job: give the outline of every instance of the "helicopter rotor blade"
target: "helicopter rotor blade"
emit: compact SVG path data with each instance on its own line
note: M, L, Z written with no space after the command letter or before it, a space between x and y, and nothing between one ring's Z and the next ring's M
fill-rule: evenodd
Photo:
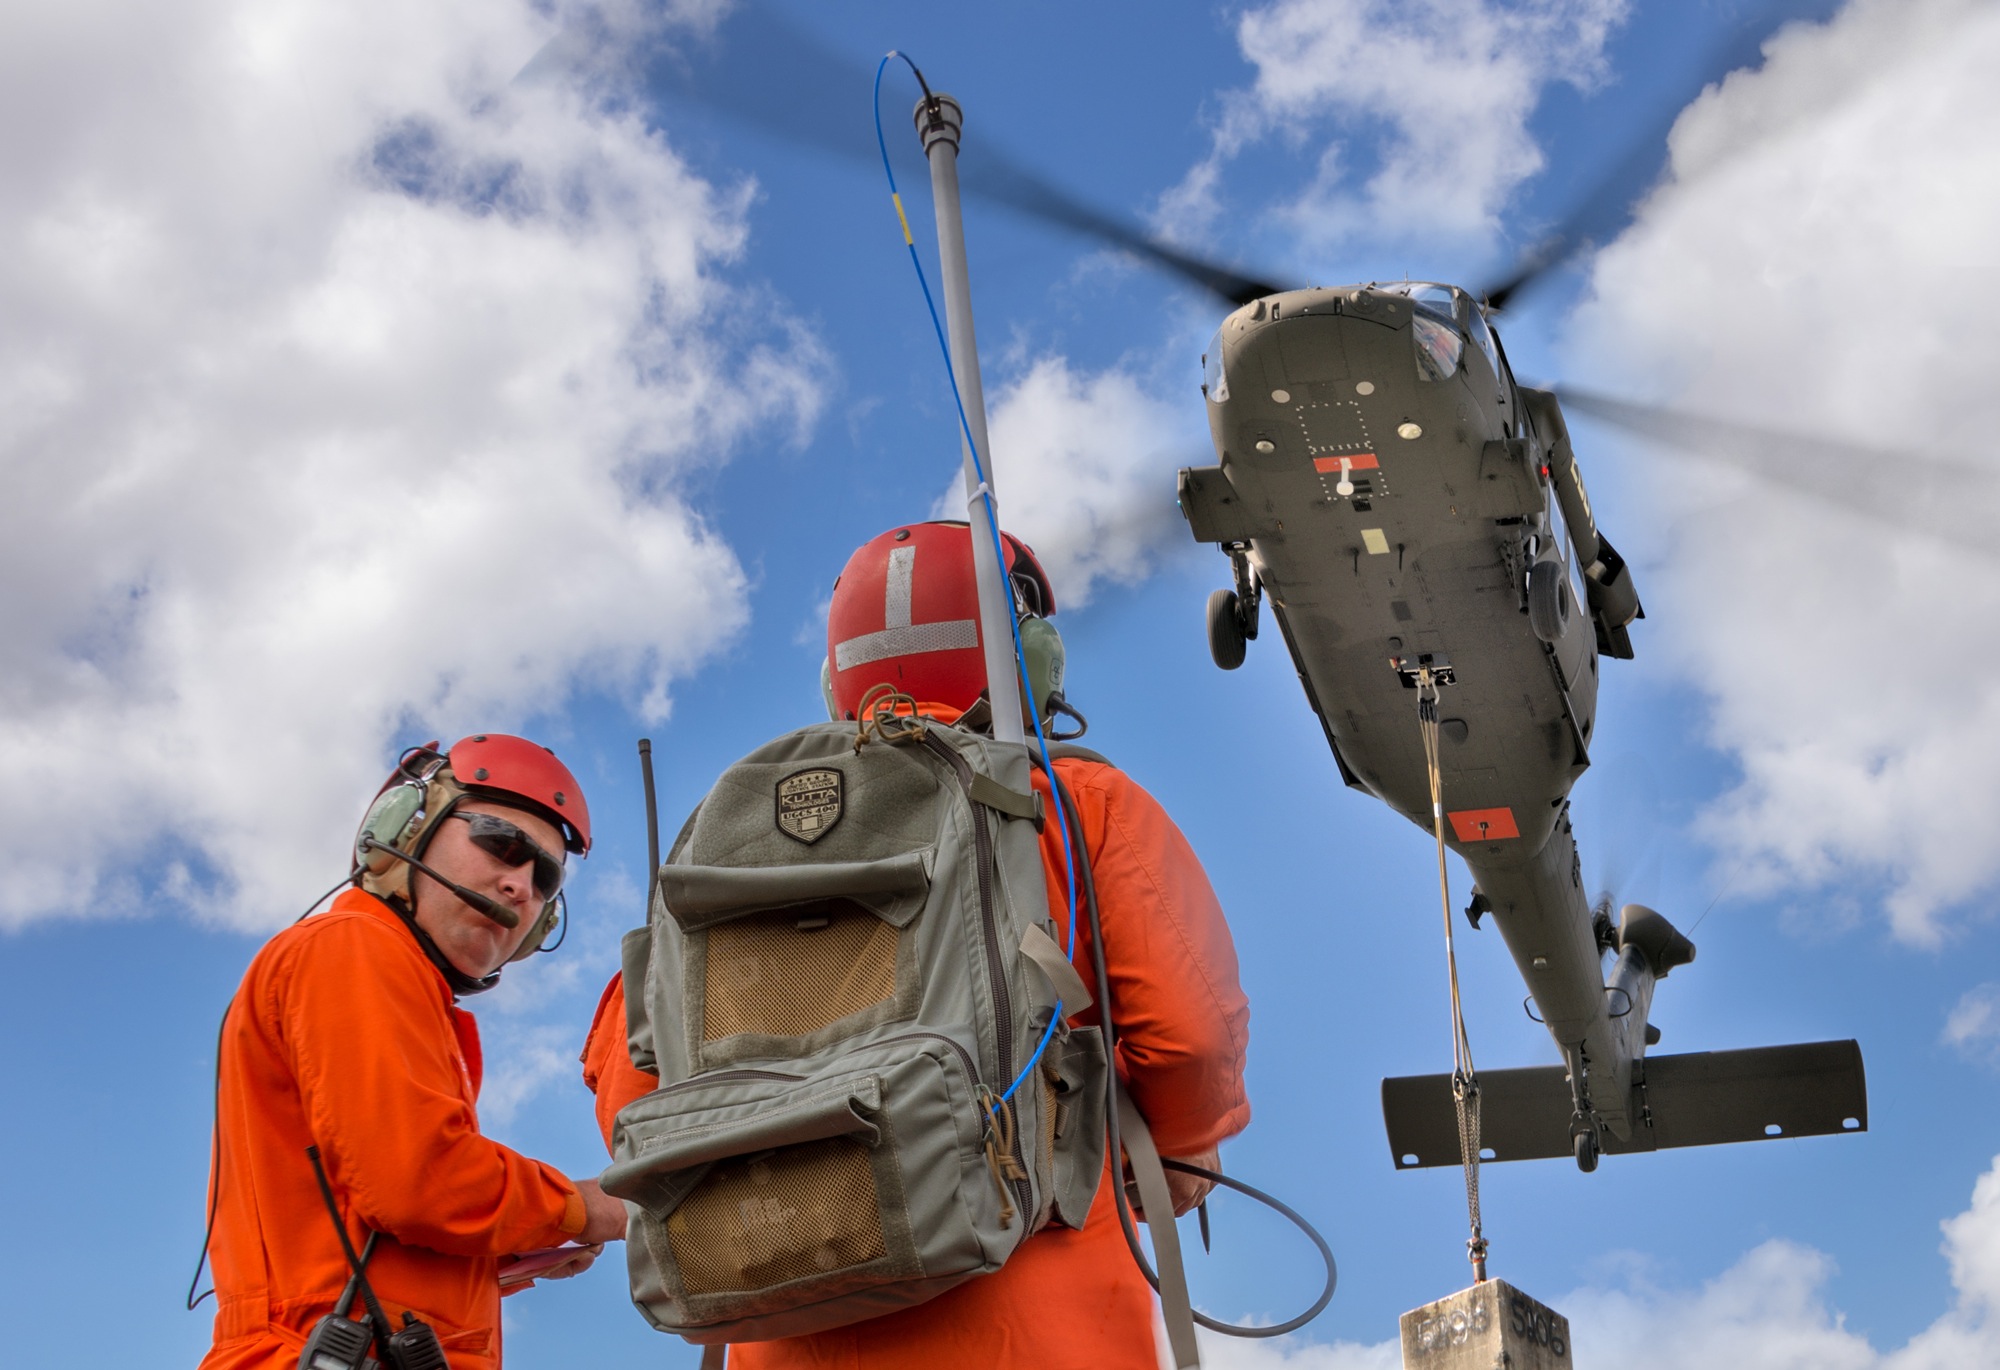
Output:
M2000 472L1971 462L1905 448L1876 447L1783 431L1624 400L1567 385L1554 388L1566 413L1582 415L1639 436L1742 471L1764 481L1911 532L1936 537L1991 559L2000 556L1990 534L1995 516L2000 514Z
M1125 251L1208 291L1237 307L1288 288L1210 262L1144 233L1133 226L1085 204L1026 170L996 149L974 145L962 162L965 189L991 201Z
M1586 188L1560 223L1520 253L1505 275L1488 284L1479 294L1491 308L1500 309L1596 242L1610 238L1622 228L1631 207L1657 179L1665 161L1667 137L1692 96L1683 84L1662 113L1644 124L1618 155ZM1698 92L1755 59L1783 5L1781 0L1756 6L1706 51L1698 65Z
M784 143L866 164L876 159L875 140L864 118L829 117L829 112L858 108L873 83L873 68L833 51L775 11L762 6L741 5L718 30L673 28L658 24L612 30L584 7L514 77L517 84L564 75L589 81L608 70L654 103L697 106ZM912 146L891 143L895 160L920 167L922 157ZM752 15L755 37L735 19ZM745 41L730 43L730 28Z
M655 36L627 55L647 95L658 101L694 103L782 142L872 166L879 151L860 102L875 80L872 68L834 51L771 8L745 7L755 18L754 38L739 25L746 41L736 54L725 50L726 36L684 35L678 44ZM962 192L1123 251L1238 306L1286 288L1236 271L1159 240L1129 222L1088 205L1030 171L983 138L974 137L962 149L959 168ZM586 64L603 37L569 28L545 45L517 80ZM926 175L914 136L890 139L890 155L905 176ZM897 102L894 127L908 135L907 109ZM830 117L840 110L854 110L854 118Z

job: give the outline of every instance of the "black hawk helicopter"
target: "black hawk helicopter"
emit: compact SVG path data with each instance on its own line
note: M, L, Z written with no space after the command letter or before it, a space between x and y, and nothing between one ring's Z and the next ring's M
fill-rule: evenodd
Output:
M1433 780L1410 691L1435 699L1444 840L1475 876L1468 919L1493 917L1564 1060L1560 1067L1481 1072L1482 1141L1496 1161L1571 1154L1589 1171L1600 1154L1866 1129L1865 1084L1858 1045L1841 1041L1648 1059L1655 981L1695 959L1695 946L1654 909L1625 904L1616 923L1586 896L1566 798L1589 764L1602 659L1632 657L1631 624L1644 615L1630 569L1597 526L1556 394L1516 383L1482 301L1454 286L1404 282L1273 292L1248 301L1225 319L1204 357L1204 390L1218 464L1180 472L1179 503L1194 536L1228 555L1235 584L1208 601L1208 643L1218 667L1239 667L1269 605L1343 780L1433 832ZM1385 1080L1382 1106L1397 1167L1459 1165L1462 1155L1449 1075Z

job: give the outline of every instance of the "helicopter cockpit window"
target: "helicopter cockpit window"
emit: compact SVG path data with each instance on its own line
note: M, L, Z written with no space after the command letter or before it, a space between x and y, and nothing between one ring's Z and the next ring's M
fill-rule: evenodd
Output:
M1496 380L1502 375L1496 343L1481 309L1472 305L1468 310L1471 332L1474 340L1485 354Z
M1414 313L1411 320L1419 379L1431 381L1447 380L1456 373L1463 352L1464 338L1456 329L1420 311Z
M1224 341L1222 332L1219 328L1207 348L1203 358L1204 376L1204 387L1209 401L1220 404L1227 401L1230 397L1223 362Z
M1456 292L1445 286L1423 284L1410 287L1408 295L1417 307L1455 326L1462 322L1464 311Z

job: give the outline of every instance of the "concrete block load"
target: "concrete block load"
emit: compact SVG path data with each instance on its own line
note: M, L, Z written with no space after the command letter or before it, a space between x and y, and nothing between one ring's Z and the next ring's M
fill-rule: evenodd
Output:
M1564 1317L1502 1280L1487 1280L1404 1314L1400 1320L1403 1370L1569 1370L1572 1365L1569 1325Z

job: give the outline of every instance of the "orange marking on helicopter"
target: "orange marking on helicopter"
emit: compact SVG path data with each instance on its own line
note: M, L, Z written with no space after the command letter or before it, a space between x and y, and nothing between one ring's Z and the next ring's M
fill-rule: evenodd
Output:
M1351 470L1378 469L1379 465L1376 454L1372 452L1345 454ZM1341 468L1341 455L1314 457L1314 466L1318 473L1337 473Z
M1462 842L1492 841L1519 837L1519 830L1510 807L1479 810L1453 811L1447 814L1457 839Z

